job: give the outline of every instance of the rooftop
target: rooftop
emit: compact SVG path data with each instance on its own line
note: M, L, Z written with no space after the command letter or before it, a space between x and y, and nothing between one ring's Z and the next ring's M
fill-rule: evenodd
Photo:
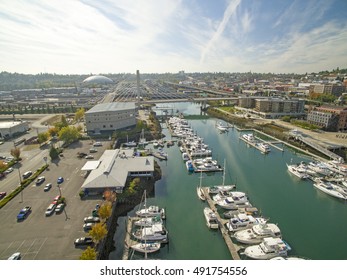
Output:
M18 121L3 121L5 122L0 122L0 129L3 128L10 128L21 124L22 123L24 122Z
M133 102L113 102L111 103L104 103L98 104L96 105L86 112L86 114L91 113L95 113L111 111L126 110L135 110L135 103Z

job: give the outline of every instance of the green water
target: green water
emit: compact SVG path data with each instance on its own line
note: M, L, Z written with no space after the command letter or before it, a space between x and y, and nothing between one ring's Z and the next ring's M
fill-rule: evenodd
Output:
M283 238L292 248L290 255L302 256L311 259L347 259L347 247L345 239L347 232L347 207L346 203L333 198L314 188L311 181L300 181L287 172L286 163L311 160L286 148L284 153L273 148L268 155L262 154L239 139L240 133L234 128L227 133L221 134L215 128L216 118L207 120L189 120L190 125L204 140L209 145L213 152L213 158L218 160L221 165L226 158L226 184L237 183L237 190L246 192L254 206L261 210L263 216L269 218L271 223L277 223L282 232ZM156 204L162 207L166 207L167 215L166 226L169 232L170 242L152 257L162 259L188 259L192 260L205 259L230 259L231 257L222 237L218 231L209 230L205 224L203 209L207 204L197 198L196 187L199 183L199 174L188 174L177 145L164 149L169 155L169 160L160 162L163 178L155 184L155 197L148 200L148 203ZM222 183L222 173L204 174L203 186ZM119 253L110 255L111 260L119 258ZM118 234L117 242L124 240L122 234ZM165 127L163 132L171 138Z

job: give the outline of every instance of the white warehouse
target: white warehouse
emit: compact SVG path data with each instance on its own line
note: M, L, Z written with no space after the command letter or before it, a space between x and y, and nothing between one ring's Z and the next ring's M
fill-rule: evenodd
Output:
M102 103L95 106L89 110L85 114L86 127L89 134L96 134L112 132L116 130L134 126L136 125L136 107L134 102L114 102L112 103Z
M25 122L19 121L6 121L4 122L0 122L0 139L3 138L9 138L15 136L19 134L26 133L24 132L28 131L29 127L28 123L24 121Z

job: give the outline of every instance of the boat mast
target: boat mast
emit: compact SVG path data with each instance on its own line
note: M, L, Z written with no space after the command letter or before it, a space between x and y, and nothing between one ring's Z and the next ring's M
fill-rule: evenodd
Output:
M224 187L225 183L225 171L226 163L226 159L224 159L224 165L222 178L223 178L222 184Z

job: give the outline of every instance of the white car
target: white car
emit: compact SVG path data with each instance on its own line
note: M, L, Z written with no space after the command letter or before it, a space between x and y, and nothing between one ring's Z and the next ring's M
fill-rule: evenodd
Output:
M46 216L48 216L52 215L56 207L56 204L53 204L53 203L49 205L45 213Z
M87 159L94 159L94 156L92 155L88 155L84 158Z
M9 174L9 173L13 172L14 169L11 167L8 168L8 169L4 171L5 174Z
M7 259L10 260L20 260L21 258L21 253L19 252L17 252L13 254Z

